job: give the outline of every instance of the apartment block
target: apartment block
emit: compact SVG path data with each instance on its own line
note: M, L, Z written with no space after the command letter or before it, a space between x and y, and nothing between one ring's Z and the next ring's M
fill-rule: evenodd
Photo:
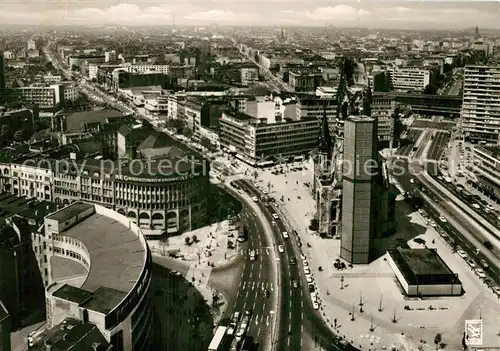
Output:
M426 86L430 84L431 76L431 72L427 70L417 67L399 67L401 68L389 69L390 79L391 85L394 90L405 91L423 91Z
M396 102L393 96L389 95L385 93L379 93L375 92L372 96L371 113L371 117L377 119L377 128L378 136L381 146L388 146L393 137L394 129L394 121L393 114L396 107Z
M466 66L464 73L464 88L460 128L465 139L474 143L484 143L500 145L500 66L495 67L491 66Z

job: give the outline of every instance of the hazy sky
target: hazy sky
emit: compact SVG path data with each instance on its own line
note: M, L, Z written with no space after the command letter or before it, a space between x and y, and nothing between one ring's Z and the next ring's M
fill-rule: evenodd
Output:
M223 1L199 0L182 0L160 1L137 0L133 1L121 0L114 1L104 0L0 0L0 21L4 24L59 25L75 24L100 25L172 25L174 15L176 24L204 25L214 23L232 25L319 25L331 25L341 27L357 26L383 28L400 28L459 29L478 25L483 28L500 28L500 2L464 1L404 1L378 1L374 0L338 2L334 1L256 0L227 0Z

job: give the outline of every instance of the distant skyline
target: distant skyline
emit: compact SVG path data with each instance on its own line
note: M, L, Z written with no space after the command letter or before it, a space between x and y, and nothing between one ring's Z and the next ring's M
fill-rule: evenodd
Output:
M128 26L161 25L172 25L174 15L176 25L206 25L213 24L230 25L323 26L384 28L391 29L447 29L454 30L477 26L481 28L499 29L500 2L466 1L375 1L350 1L336 2L328 1L316 2L274 0L270 1L260 0L233 0L217 1L203 0L143 1L137 0L133 1L59 0L34 0L30 1L0 0L2 4L0 19L1 24L44 25L111 25Z

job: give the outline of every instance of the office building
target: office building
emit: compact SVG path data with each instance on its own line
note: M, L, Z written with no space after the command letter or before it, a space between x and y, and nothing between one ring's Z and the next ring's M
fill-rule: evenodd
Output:
M59 205L66 205L80 200L101 205L114 210L135 222L148 237L169 236L196 229L206 224L208 220L208 205L210 190L208 162L174 145L161 134L156 132L142 133L140 138L133 139L134 133L127 132L127 128L121 128L117 142L117 148L125 152L136 147L134 156L141 157L131 160L105 160L90 158L82 158L78 152L81 146L71 145L66 146L67 152L57 150L43 158L33 156L29 163L22 159L6 164L0 164L0 169L5 189L11 193L41 200L50 200Z
M315 149L317 144L317 132L319 123L318 119L313 117L305 118L296 121L287 119L281 121L273 122L263 118L256 118L240 112L231 112L225 111L220 120L219 140L221 147L230 152L235 153L237 157L250 164L257 164L264 160L275 160L281 157L288 157L302 155L306 155L311 151Z
M392 89L405 92L410 91L415 91L420 92L424 90L426 86L430 84L431 78L431 71L417 67L397 67L399 68L389 69L390 79Z
M379 141L381 147L390 147L393 139L394 129L394 114L396 107L396 102L393 96L387 94L374 92L372 95L371 112L371 117L377 120L377 133Z
M27 338L31 350L46 350L47 344L57 350L65 344L65 349L79 349L92 350L92 344L96 343L107 351L112 344L114 350L146 351L151 349L151 331L153 324L153 298L151 282L152 266L151 253L143 234L137 225L124 216L104 207L80 202L76 202L45 217L43 228L40 233L36 233L34 242L41 258L40 270L46 283L46 324ZM81 275L69 278L64 276L63 267L65 261L72 261L81 265L83 269Z
M337 109L336 96L329 98L323 98L316 96L299 96L296 106L297 112L297 118L302 118L313 117L319 120L323 118L325 112L327 118L330 131L333 131L333 129L336 125L336 113Z
M343 171L342 220L342 232L340 256L352 264L366 264L370 262L372 241L376 234L377 219L376 214L377 199L378 193L376 180L378 173L377 128L375 119L364 116L351 116L344 123Z
M299 71L291 70L289 73L289 84L291 88L292 88L294 92L314 92L318 86L320 86L323 80L323 76L321 72Z
M500 145L500 67L488 66L466 66L464 72L464 77L463 98L460 129L465 139L473 143L485 142L484 143Z

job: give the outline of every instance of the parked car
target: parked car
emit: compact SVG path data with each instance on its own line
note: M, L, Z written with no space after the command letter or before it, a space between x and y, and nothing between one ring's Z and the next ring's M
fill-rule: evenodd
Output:
M457 254L461 257L465 259L466 258L469 256L462 250L457 250Z
M282 245L278 245L278 250L280 253L284 253L284 247Z

